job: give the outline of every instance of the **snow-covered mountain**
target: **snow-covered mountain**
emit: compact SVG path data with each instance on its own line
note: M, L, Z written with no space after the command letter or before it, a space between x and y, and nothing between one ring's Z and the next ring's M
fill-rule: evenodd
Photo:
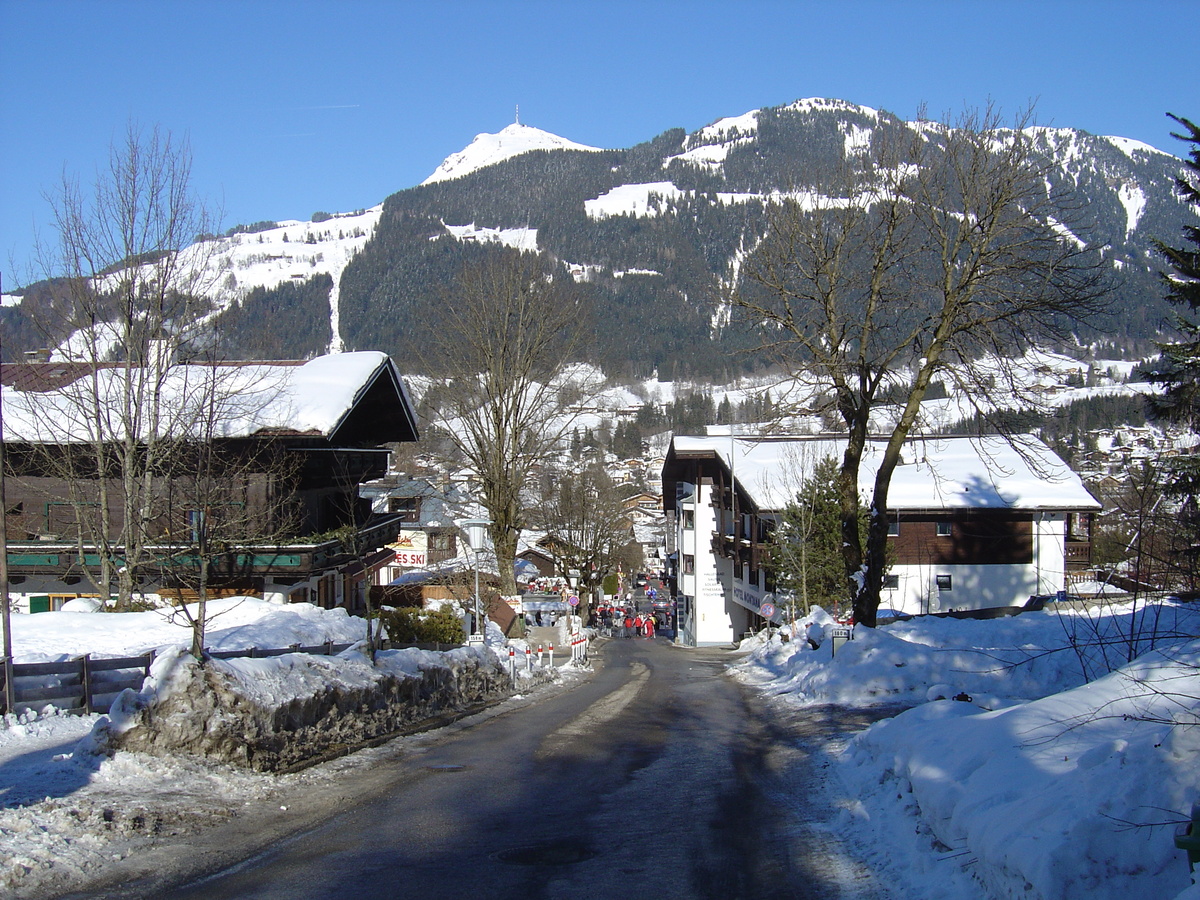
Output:
M437 305L464 261L496 247L546 251L561 261L590 296L595 314L595 338L588 349L592 360L616 375L723 376L736 365L731 356L744 340L728 327L728 310L720 299L763 233L765 204L784 193L813 203L823 198L818 173L837 159L863 152L881 126L906 128L934 140L942 126L925 122L905 123L886 112L838 100L810 99L718 119L690 134L678 127L628 149L597 149L515 122L495 134L480 134L462 151L452 154L421 184L395 193L374 209L307 222L286 222L261 230L235 229L206 248L218 268L213 328L235 335L239 353L303 357L329 349L386 349L404 361L439 319ZM1176 240L1185 224L1200 224L1195 212L1172 189L1183 165L1180 159L1129 139L1097 136L1069 128L1031 129L1036 147L1055 163L1046 190L1073 189L1092 221L1088 241L1105 246L1105 257L1122 278L1121 301L1099 332L1080 336L1088 342L1147 342L1171 315L1163 300L1153 239ZM2 301L13 352L25 349L19 320L33 318L52 285ZM267 343L255 336L286 315L290 326ZM1056 222L1064 241L1082 241L1085 237Z
M516 156L536 150L562 150L595 151L599 149L574 142L546 131L516 122L495 133L479 133L464 150L450 155L420 184L425 185L462 177L485 167L497 164Z

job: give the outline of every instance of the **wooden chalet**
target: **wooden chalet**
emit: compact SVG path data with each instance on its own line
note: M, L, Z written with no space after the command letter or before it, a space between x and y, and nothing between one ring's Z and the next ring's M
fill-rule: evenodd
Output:
M327 355L308 361L181 364L170 367L167 391L218 375L232 388L205 446L228 463L227 507L236 507L246 535L270 535L270 539L227 540L210 558L212 592L251 594L280 602L301 601L358 609L376 570L393 559L390 544L402 526L402 516L372 513L370 501L359 498L359 485L386 474L391 443L417 440L415 412L393 360L380 352ZM96 472L96 448L68 410L73 386L131 376L121 365L92 366L38 361L0 366L5 457L5 514L10 595L27 611L56 608L68 598L96 595L92 576L102 553L79 528L80 504L98 506L100 473ZM152 542L163 563L138 566L138 581L143 593L188 597L196 554L184 552L201 514L187 500L195 474L177 467L156 477L151 488L156 497ZM119 526L126 512L110 501L109 514ZM104 549L120 557L121 547Z

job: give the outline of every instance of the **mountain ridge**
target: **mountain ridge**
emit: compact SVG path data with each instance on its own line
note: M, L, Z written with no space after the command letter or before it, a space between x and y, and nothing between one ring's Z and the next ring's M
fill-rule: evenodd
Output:
M384 349L401 359L413 359L457 270L468 260L505 248L547 251L592 299L598 324L590 360L615 373L716 374L745 366L735 356L748 342L731 328L723 298L760 231L767 204L786 193L819 188L819 172L841 156L862 152L882 123L919 131L930 140L945 126L931 121L904 122L887 112L831 99L812 98L717 119L691 133L675 127L630 148L601 150L515 122L496 134L480 134L463 150L448 156L423 183L398 191L370 210L216 237L224 291L214 301L213 326L247 349L267 343L249 337L282 314L302 316L307 321L262 351L296 357L328 349ZM1063 127L1034 126L1026 130L1038 150L1056 163L1046 190L1078 191L1093 220L1093 234L1075 234L1068 223L1057 223L1064 239L1099 244L1124 281L1120 308L1100 332L1080 335L1081 341L1149 342L1162 333L1171 316L1161 292L1154 239L1175 240L1184 224L1198 224L1196 213L1174 195L1174 177L1183 170L1183 160L1140 142ZM14 307L10 297L0 314L19 317L29 300Z

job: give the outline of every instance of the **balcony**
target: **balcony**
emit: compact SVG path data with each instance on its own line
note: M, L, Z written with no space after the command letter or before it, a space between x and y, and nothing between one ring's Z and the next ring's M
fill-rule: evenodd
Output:
M1065 544L1065 562L1068 570L1077 570L1086 568L1090 565L1091 557L1091 542L1086 540L1074 540L1068 539Z

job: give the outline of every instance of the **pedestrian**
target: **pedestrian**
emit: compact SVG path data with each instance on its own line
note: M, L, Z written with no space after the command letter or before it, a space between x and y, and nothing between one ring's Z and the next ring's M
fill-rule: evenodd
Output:
M627 610L623 623L623 637L628 638L632 637L634 625L634 621L632 616Z
M654 615L647 615L644 625L645 636L650 639L653 639L655 635L655 627L656 621Z
M639 637L643 634L644 623L643 618L639 612L634 619L634 628L635 632Z

